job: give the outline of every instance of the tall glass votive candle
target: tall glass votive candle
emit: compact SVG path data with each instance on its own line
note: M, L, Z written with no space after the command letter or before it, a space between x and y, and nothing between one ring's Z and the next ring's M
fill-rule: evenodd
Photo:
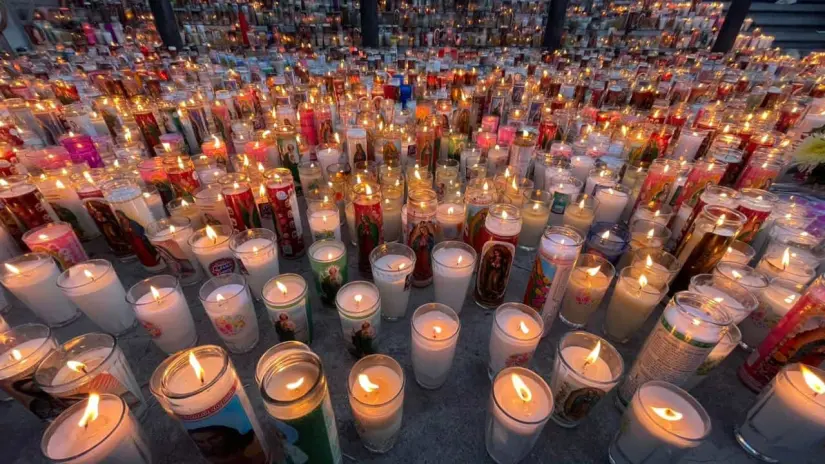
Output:
M115 395L94 393L87 398L71 406L52 422L46 430L41 441L41 453L52 462L80 464L107 462L128 462L138 464L149 464L151 460L151 452L141 428L124 399Z
M27 385L34 385L34 375L39 364L47 355L58 348L53 331L48 327L41 324L28 323L20 325L4 332L0 340L0 387L12 398L18 401L29 411L42 420L52 420L61 411L60 402L45 394L20 387Z
M291 171L285 168L275 168L265 173L267 194L273 211L278 237L281 256L288 259L294 259L303 256L305 249L303 237L303 229L300 210L298 205L294 182Z
M523 460L530 452L538 439L554 408L554 399L552 391L542 377L530 370L520 367L508 367L500 372L493 381L488 410L485 437L487 453L498 464L515 464Z
M635 250L631 262L631 266L636 267L645 272L649 282L659 286L663 283L668 285L680 270L681 264L675 256L661 249L646 248Z
M133 307L138 321L149 334L155 344L163 351L168 354L176 352L194 346L198 338L191 312L177 278L169 275L159 275L142 280L131 287L127 292L126 299Z
M284 342L272 348L282 348L275 356L269 357L270 349L259 361L256 377L267 413L279 422L289 427L297 433L297 438L289 444L299 449L311 462L342 463L342 456L334 412L331 402L325 373L320 358L305 347L292 346L292 344L303 345L298 342Z
M709 354L705 360L696 370L693 375L684 385L685 390L691 390L699 384L730 355L736 347L740 346L742 335L740 330L737 325L731 323L728 327L722 338Z
M104 333L89 333L71 339L45 357L37 368L34 377L35 385L61 403L64 409L81 400L87 395L93 393L102 394L107 393L115 395L123 399L136 416L141 417L147 410L148 406L126 358L115 337Z
M586 325L590 317L599 307L615 275L615 269L611 263L597 255L584 254L580 255L572 272L563 298L559 318L567 325L576 328L580 328Z
M624 372L624 362L620 353L607 341L593 334L582 331L573 331L566 334L559 340L550 384L557 407L553 411L552 420L563 427L573 428L586 418L599 401L615 387Z
M739 324L742 334L742 345L747 349L753 349L761 343L771 331L796 303L803 293L805 286L791 280L776 278L771 280L769 285L756 295L759 302L758 308Z
M219 346L205 345L176 353L170 356L156 368L150 380L150 390L167 413L179 421L206 460L211 462L240 461L247 463L263 464L269 461L269 446L243 386L226 351ZM213 439L216 427L226 436L244 437L226 441L223 447L215 448Z
M44 253L28 253L6 260L0 270L0 281L3 285L7 289L39 318L51 327L61 327L73 322L80 314L77 307L58 289L57 284L60 273L52 257Z
M574 197L580 193L583 183L575 177L564 175L552 177L549 185L546 185L546 190L552 194L552 201L550 207L551 212L549 222L552 225L561 225L563 221L563 216L568 205L572 203Z
M618 184L619 176L617 172L605 167L598 167L590 170L587 176L583 193L590 195L593 195L597 189L608 188L614 187Z
M627 376L618 389L617 404L627 405L638 389L648 381L659 380L683 386L699 367L722 338L731 320L730 315L722 307L711 298L694 292L685 291L676 293L668 304L659 320L648 336Z
M370 254L370 259L372 270L373 280L379 291L382 302L382 316L388 320L398 320L405 316L409 300L411 285L414 277L418 254L408 246L396 243L385 243L375 248Z
M585 252L600 255L615 265L628 248L631 238L631 234L629 228L623 224L619 223L596 222L592 227L586 242Z
M736 240L731 243L721 261L722 262L728 261L746 265L752 261L756 252L749 244L740 240Z
M741 426L735 427L735 436L737 441L748 454L763 461L775 463L806 450L812 453L825 436L825 370L800 363L786 365L763 390L746 416Z
M583 194L577 194L572 200L565 210L562 220L562 225L575 229L581 237L587 237L591 227L595 218L595 214L599 206L599 201L591 195Z
M631 264L634 251L644 248L657 249L662 249L669 240L671 233L667 226L656 222L642 219L638 219L630 223L629 227L630 235L629 247L620 260L617 269L622 269Z
M257 345L259 338L259 330L252 297L244 277L238 274L226 274L219 276L214 276L202 285L199 291L199 298L213 326L226 345L229 351L233 353L245 353L250 351Z
M384 238L388 242L395 242L401 240L404 235L402 231L405 225L406 217L405 211L402 212L403 206L404 186L401 179L395 178L395 184L382 184L382 193L383 199L382 210L382 214Z
M339 289L348 281L347 252L346 246L343 242L335 240L318 240L311 245L309 251L309 258L316 286L316 291L324 304L333 306Z
M604 189L599 189L594 196L598 202L598 207L595 212L594 222L614 223L618 222L629 202L632 193L630 189L622 185Z
M88 256L78 237L70 224L63 222L52 222L35 228L28 231L22 236L22 240L32 252L42 252L51 255L63 271L80 262L88 260Z
M620 464L641 464L649 462L675 462L691 449L700 445L710 432L711 422L707 413L698 401L683 390L670 383L662 381L648 381L632 395L632 399L622 419L622 426L612 441L608 450L611 463Z
M219 225L231 226L231 220L222 195L222 187L218 184L209 184L197 191L194 195L194 201L201 213L204 223L212 226Z
M475 246L476 238L480 235L485 223L489 208L496 200L497 194L491 180L478 178L471 180L466 187L465 198L466 222L464 229L464 241L472 246Z
M643 325L668 290L668 283L663 279L650 279L648 270L635 266L630 266L620 271L617 283L608 306L603 329L608 338L621 343L628 341Z
M437 244L433 250L432 256L434 277L434 286L435 302L443 304L454 310L457 314L461 313L469 286L471 282L477 258L477 254L471 245L457 241L447 241Z
M333 202L316 201L312 202L308 202L307 217L313 241L329 239L341 240L341 231L340 214L336 205Z
M137 324L133 308L127 303L125 289L110 262L102 259L95 259L78 264L64 271L57 279L56 285L80 310L104 331L117 335L127 332Z
M543 319L544 335L548 333L561 307L562 300L575 263L581 251L582 245L582 239L575 230L565 227L557 227L553 226L546 229L540 243L540 248L537 254L531 275L526 288L523 302L540 313Z
M509 302L501 305L495 311L489 346L489 353L488 376L492 379L504 368L512 366L528 367L544 330L544 321L538 313L528 306L520 303Z
M755 269L770 278L783 278L792 280L802 285L806 285L813 280L816 275L816 270L810 260L806 259L802 254L792 251L792 247L769 247L768 251L764 254Z
M475 291L475 302L484 308L495 308L503 302L513 263L519 234L522 226L521 213L519 209L513 205L505 204L497 204L490 207L489 213L485 219L484 227L477 237L474 247L479 256L479 265Z
M423 389L436 389L440 387L446 382L455 354L460 328L460 321L457 314L448 306L438 303L428 303L421 306L413 313L411 327L411 354L414 374L416 381Z
M188 240L194 233L189 219L182 217L168 217L152 223L147 227L146 234L150 241L155 247L166 264L168 270L180 280L181 285L185 286L194 285L204 277L203 269L190 245Z
M275 327L280 342L296 340L308 344L312 342L313 328L311 309L307 291L308 287L306 281L299 274L283 274L268 280L263 289L263 299L268 311L270 319Z
M533 250L537 247L546 228L550 214L550 204L552 197L550 193L544 190L529 189L523 192L523 196L521 209L522 223L522 229L519 235L519 247L525 250Z
M269 279L279 274L277 239L276 234L269 229L253 228L233 235L229 241L229 248L243 267L247 282L253 295L257 300L261 300L263 288Z
M189 237L188 243L206 273L207 276L215 276L230 273L234 273L239 272L239 267L232 252L229 247L230 240L233 234L233 229L229 226L207 226L197 231Z
M381 322L381 300L379 290L374 284L364 281L354 281L346 284L341 288L336 296L336 305L341 323L344 342L349 352L358 358L378 352L379 339Z
M102 186L104 197L111 207L125 235L138 259L146 270L150 272L156 272L163 269L164 265L160 259L159 253L146 237L145 230L148 225L157 220L151 212L139 186L130 180L124 179L108 182Z
M352 193L353 218L356 241L358 246L359 258L358 262L359 270L367 276L371 271L369 256L373 249L383 243L383 233L382 194L377 183L370 181L364 181L354 186Z
M659 205L652 201L651 203L641 204L635 210L629 221L631 224L639 219L655 222L662 225L667 226L674 214L672 208L666 204Z
M431 254L436 241L436 218L438 205L436 192L431 189L418 188L410 191L406 210L407 214L405 235L407 242L415 258L411 283L417 287L425 287L432 283L433 276ZM385 317L387 316L385 307Z
M350 404L358 433L365 447L375 453L386 453L393 447L399 435L402 423L405 381L404 371L395 359L384 355L374 354L365 357L355 363L350 372L347 383Z
M446 198L445 201L438 205L436 215L436 242L440 242L448 240L458 240L462 239L464 231L466 218L465 205L456 201L452 198Z

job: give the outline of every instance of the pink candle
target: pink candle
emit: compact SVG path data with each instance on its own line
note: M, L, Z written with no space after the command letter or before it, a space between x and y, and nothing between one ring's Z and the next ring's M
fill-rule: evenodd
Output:
M22 239L32 252L45 252L55 258L63 271L79 263L89 259L76 234L70 224L62 222L56 222L47 224L30 230L24 234Z
M218 164L225 168L228 166L228 151L226 143L217 136L213 134L211 140L207 140L201 145L201 149L204 154L215 159Z
M60 138L60 143L68 152L73 163L78 164L86 163L91 168L104 167L104 164L91 137L84 134L75 134L70 132Z

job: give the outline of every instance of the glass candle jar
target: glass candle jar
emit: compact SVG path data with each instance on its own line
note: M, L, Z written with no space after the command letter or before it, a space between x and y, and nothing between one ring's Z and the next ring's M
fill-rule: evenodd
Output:
M27 253L12 258L4 262L0 270L0 281L3 285L8 290L40 319L52 327L61 327L69 324L81 316L77 308L58 288L57 283L60 273L52 257L44 253Z
M550 384L556 405L551 419L562 427L573 428L583 421L600 400L614 388L624 372L624 362L620 353L604 339L584 331L573 331L566 334L559 340Z
M374 354L363 358L353 365L347 380L349 400L358 433L365 447L372 452L381 454L387 452L394 446L401 429L403 414L405 375L399 363L389 356Z
M382 302L382 316L389 320L396 320L404 317L408 305L411 285L415 279L415 271L420 254L408 246L396 243L385 243L375 248L370 254L370 259L372 270L373 280L379 291Z
M338 240L318 240L310 246L309 257L318 294L324 304L333 305L338 291L348 280L347 254L346 245Z
M339 290L335 300L342 328L344 342L350 353L357 357L361 357L376 353L378 349L381 323L381 303L380 292L375 284L364 281L354 281L346 284Z
M212 276L239 272L239 268L232 252L229 247L230 240L233 234L232 228L228 226L207 226L197 231L189 237L188 243L207 275Z
M253 295L256 299L261 300L264 286L271 277L279 274L278 250L276 233L267 229L257 228L248 230L232 235L229 241L229 248L237 260L241 262L245 271L246 278Z
M540 315L534 310L528 306L520 303L509 302L501 305L495 311L489 346L489 353L488 376L492 379L504 368L510 366L528 366L544 330L544 322Z
M134 312L131 307L126 301L126 292L114 269L109 261L101 259L95 259L78 264L64 271L58 278L56 284L61 291L96 324L107 332L117 335L122 334L132 329L136 324Z
M11 398L20 402L25 409L31 412L40 419L45 421L54 419L62 409L60 401L54 400L51 396L20 388L21 385L33 385L36 370L41 361L53 351L57 349L58 345L51 329L45 325L31 323L19 325L4 332L0 342L0 376L0 386Z
M382 193L378 184L372 181L364 181L354 186L352 191L353 219L356 239L359 255L359 270L367 276L371 271L369 256L373 249L383 243L383 232Z
M755 349L795 304L804 291L805 286L787 279L776 278L771 280L769 285L757 294L760 306L739 324L742 334L742 346L749 350Z
M155 344L166 353L172 353L194 346L198 338L191 312L177 278L167 275L160 275L145 279L135 284L127 291L126 298L133 308L138 321L149 334Z
M245 353L250 351L257 345L259 337L258 325L252 297L244 277L238 274L227 274L219 276L214 276L204 283L199 290L199 298L206 313L218 334L231 353Z
M429 303L418 307L411 317L411 354L414 373L416 381L423 389L436 389L440 387L446 382L454 357L460 329L460 321L457 314L448 306L438 303Z
M652 279L648 278L649 271L641 267L628 266L620 272L617 284L608 306L603 328L608 337L617 342L623 343L627 341L641 328L648 317L659 303L668 290L668 285L664 278Z
M597 255L583 254L576 260L576 266L572 272L563 298L559 318L567 325L576 328L584 327L593 313L598 309L615 275L615 269L611 263Z
M589 253L600 255L612 263L617 263L619 259L627 250L631 235L629 228L623 224L617 223L596 222L591 228L589 235L587 239L585 251Z
M685 383L684 388L687 390L691 390L698 385L709 376L711 372L715 369L741 344L742 338L742 333L737 325L731 324L728 328L723 337L713 349L705 360L696 370L691 378Z
M282 274L270 279L264 286L262 293L264 302L279 339L281 342L295 340L309 344L312 340L313 332L313 324L311 308L307 292L308 286L304 278L297 274Z
M489 213L485 219L484 227L476 239L474 247L479 256L479 265L475 295L476 303L487 308L493 308L502 303L509 279L509 275L515 256L515 250L522 224L520 211L517 207L507 204L497 204L490 207Z
M203 269L189 243L189 238L193 235L194 231L189 219L184 217L169 217L152 223L147 227L146 234L150 241L155 247L165 262L168 270L178 278L183 286L195 285L204 277Z
M523 192L521 211L523 225L522 230L519 235L519 247L525 250L533 250L537 247L547 225L550 214L550 204L552 200L551 194L547 191L531 189Z
M570 204L565 208L562 220L562 224L577 231L581 237L587 237L594 220L597 211L599 207L599 200L590 195L584 194L579 194L571 198Z

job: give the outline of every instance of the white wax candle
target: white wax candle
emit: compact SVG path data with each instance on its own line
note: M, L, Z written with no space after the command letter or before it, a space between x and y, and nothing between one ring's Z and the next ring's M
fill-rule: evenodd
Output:
M0 380L11 378L28 370L32 370L28 375L33 376L36 366L53 350L57 347L53 338L49 339L45 338L36 338L18 344L14 346L13 350L20 354L19 359L11 354L15 352L9 349L8 356L0 356Z
M398 241L402 236L402 207L398 201L394 201L385 197L382 209L383 224L385 241L390 242Z
M618 341L626 341L641 327L661 299L662 295L658 288L648 283L646 276L642 275L638 278L630 277L621 277L615 288L608 307L605 320L605 330L610 337Z
M170 354L193 346L197 340L197 335L191 313L188 305L182 294L173 287L157 288L157 295L150 291L138 299L134 307L137 318L150 335L157 346L166 353Z
M268 280L275 276L279 275L278 248L274 242L265 238L253 238L238 245L235 255L241 262L246 272L246 276L248 284L255 298L260 299L264 286Z
M78 314L78 310L56 285L60 272L52 259L45 258L37 261L20 261L12 264L4 263L8 270L2 283L5 287L38 317L51 326L58 326L63 325L75 319Z
M57 281L57 285L72 302L97 325L108 333L119 334L131 328L135 323L135 315L133 310L126 300L126 292L115 271L108 263L92 261L78 264L64 272Z
M434 286L435 302L444 304L454 310L457 314L461 313L468 288L472 279L475 266L475 256L468 251L460 248L440 248L433 253Z
M160 219L166 217L166 212L163 205L163 200L160 194L156 191L154 192L143 192L142 194L150 210L155 218ZM195 206L195 211L197 212L196 223L194 219L192 223L194 229L202 228L202 220L200 210Z
M742 320L748 316L749 312L733 295L727 292L722 288L718 288L711 285L691 285L691 290L709 297L721 305L728 313L732 318L732 323L737 324Z
M296 275L285 275L284 278L278 278L264 287L264 299L272 322L281 341L297 340L309 344L311 340L311 322L308 311L307 286L305 280Z
M198 230L204 227L201 210L198 205L189 203L184 200L181 200L181 204L175 207L169 207L171 217L178 217L185 218L189 220L193 230ZM165 212L163 215L159 216L160 218L165 217ZM174 202L169 202L171 206ZM162 206L160 211L163 211Z
M573 156L571 159L571 174L583 183L587 180L588 174L595 164L595 159L589 156Z
M347 202L345 208L345 215L349 234L352 245L356 246L356 228L354 206L352 202ZM402 220L406 216L402 210ZM402 225L402 230L405 229Z
M508 307L498 308L495 314L489 347L490 364L488 373L493 377L503 368L514 365L526 366L532 357L540 339L543 329L543 325L535 319L519 309Z
M309 214L308 220L313 241L327 239L341 240L340 219L339 214L333 210L323 210L321 211L314 211Z
M204 308L214 327L231 352L236 353L243 353L249 351L257 344L259 336L258 325L253 303L245 286L233 283L214 289L203 302Z
M606 189L601 189L595 193L595 198L599 201L599 205L595 213L595 217L594 222L600 222L617 223L628 203L629 197L626 192L619 190L608 188Z
M772 283L758 295L759 305L754 311L739 324L742 335L742 342L753 349L758 346L768 334L798 301L801 295L796 289L788 288L788 286Z
M600 189L610 187L615 187L617 184L616 179L610 170L602 170L597 173L588 175L586 181L584 193L588 195L593 195L597 187Z
M382 309L379 305L378 309L372 312L376 304L384 304L381 300L379 291L373 286L365 282L354 282L346 285L340 289L336 297L336 304L349 313L345 315L338 311L342 327L343 338L349 350L362 355L372 353L364 353L363 347L376 347L380 330Z
M590 268L577 267L571 274L566 291L562 300L561 317L570 324L582 326L587 323L591 315L599 307L611 281L599 267L595 266Z
M215 237L201 236L192 242L192 248L199 262L208 276L216 276L224 274L237 272L237 265L233 254L229 247L229 236L221 235L216 233Z
M525 373L519 374L509 372L496 377L492 390L492 397L487 422L486 445L488 452L496 462L520 462L532 449L553 409L554 404L552 394L545 383Z
M595 218L595 211L592 209L585 206L584 207L583 200L576 204L570 204L565 210L562 221L563 225L573 228L580 234L582 238L586 238L593 223Z
M408 305L410 293L410 283L408 278L413 270L413 262L405 256L399 255L384 255L373 264L373 274L374 282L380 293L382 304L382 314L389 319L396 319L404 317Z
M526 248L535 248L538 244L546 228L550 214L550 208L544 203L533 202L522 208L522 220L523 224L522 229L519 235L519 245Z
M448 240L457 240L462 237L466 215L464 205L456 203L443 203L438 206L436 214L436 219L437 225L436 236L437 242Z
M403 415L403 381L395 371L388 367L379 365L373 365L364 369L350 386L350 404L359 435L366 445L382 446L394 439L401 427ZM366 376L365 385L358 381L362 376Z
M416 313L413 322L411 354L414 372L417 381L423 388L438 388L445 382L449 371L452 365L458 339L456 335L459 329L459 324L453 317L438 310L432 310L420 314Z

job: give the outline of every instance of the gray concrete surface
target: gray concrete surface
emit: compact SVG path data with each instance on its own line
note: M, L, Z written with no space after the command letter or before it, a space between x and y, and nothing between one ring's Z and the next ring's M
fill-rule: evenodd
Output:
M404 367L407 376L403 427L395 447L385 455L370 454L359 442L347 399L346 378L355 361L344 348L338 316L334 308L322 306L313 288L311 292L315 337L311 347L322 359L327 375L345 462L406 463L492 463L485 450L484 431L490 388L486 367L492 312L477 307L469 294L460 316L462 324L455 361L449 379L441 389L432 392L422 389L414 381L410 356L410 316L418 305L434 300L431 287L413 290L406 318L400 321L383 323L380 338L380 351L393 357ZM746 355L738 349L703 383L692 392L708 411L712 420L712 432L709 438L682 461L688 463L754 463L736 443L732 434L733 426L740 422L756 396L739 382L735 373ZM151 446L155 464L203 462L194 447L175 421L166 415L148 390L147 383L154 369L165 357L140 327L118 339L151 407L141 422ZM577 429L564 429L549 421L532 452L524 463L606 463L608 445L619 425L620 413L613 404L612 392ZM46 462L40 452L40 442L45 426L14 401L0 402L0 462L20 464ZM263 407L254 382L254 368L261 354L278 340L262 304L257 304L261 332L260 342L251 353L231 356L259 417L269 432L273 426ZM548 380L551 373L556 343L567 328L557 320L550 335L540 343L532 367ZM519 251L506 296L506 301L521 301L535 254ZM185 289L197 326L200 344L222 344L197 299L198 284ZM138 263L122 264L106 251L102 241L87 245L91 257L112 259L126 288L147 276ZM99 329L84 315L71 325L55 330L59 341ZM643 329L625 346L619 346L628 367L660 311L656 311ZM312 283L311 267L306 257L293 261L281 259L281 272L296 272ZM12 325L36 320L29 311L17 302L6 317ZM825 462L825 450L819 449L787 460L796 463ZM356 249L349 247L350 280L359 280ZM600 334L604 305L587 329Z

